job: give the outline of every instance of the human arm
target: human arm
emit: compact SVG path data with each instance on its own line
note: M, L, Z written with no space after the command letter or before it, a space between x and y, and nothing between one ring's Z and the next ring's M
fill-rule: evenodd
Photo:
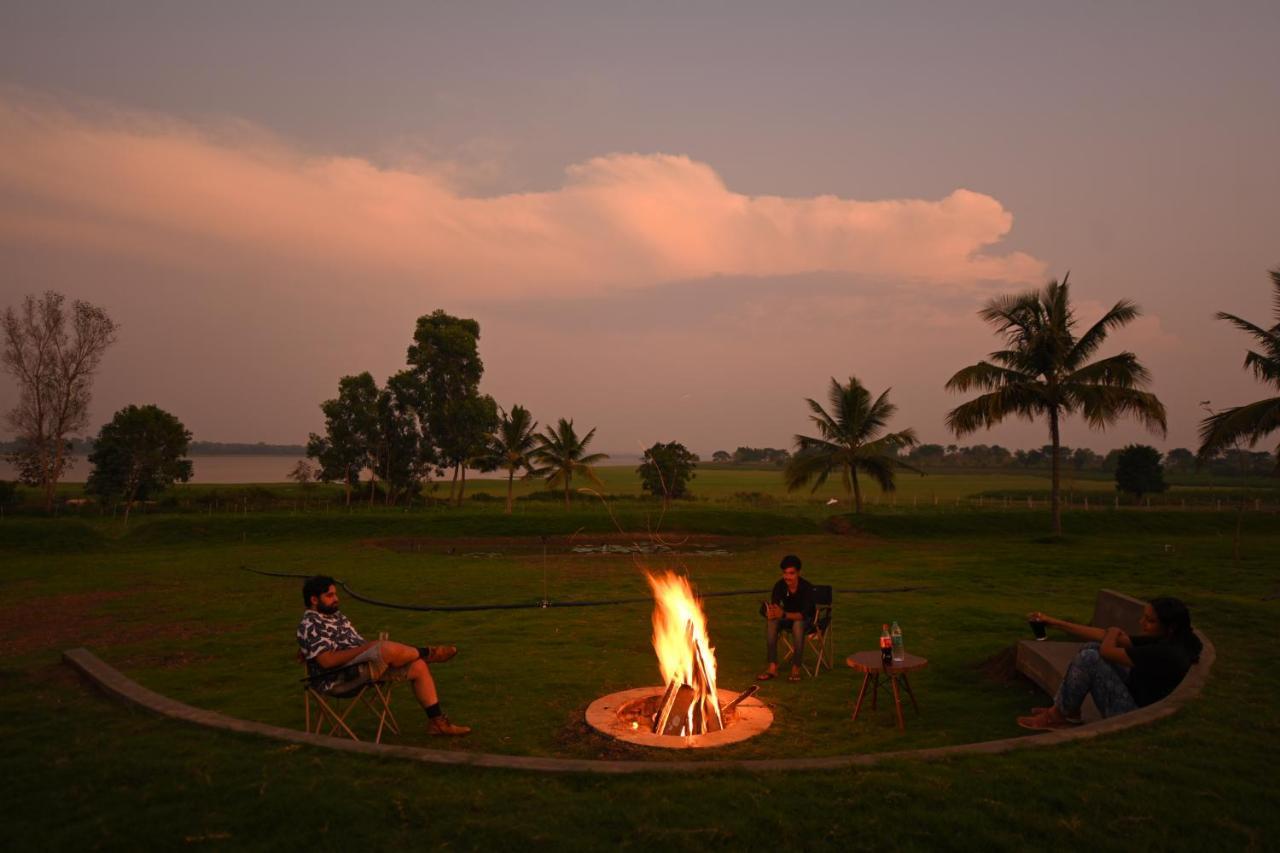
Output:
M792 621L801 621L811 625L816 619L816 593L814 587L805 581L797 592L795 604L796 608L795 612L787 614Z
M360 645L348 649L323 651L313 657L319 666L325 669L332 669L344 666L361 654L376 645L376 641L366 641Z
M1105 633L1105 629L1070 622L1066 620L1056 618L1039 611L1027 614L1028 621L1039 621L1064 631L1080 639L1101 642Z
M1128 667L1133 667L1133 662L1126 650L1133 647L1127 634L1119 628L1114 626L1106 629L1100 645L1099 652L1104 659L1112 663Z

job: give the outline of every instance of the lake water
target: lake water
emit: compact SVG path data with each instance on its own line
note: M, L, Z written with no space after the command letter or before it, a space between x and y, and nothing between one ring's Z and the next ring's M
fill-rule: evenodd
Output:
M294 468L301 457L258 455L221 455L217 456L192 456L193 466L193 476L191 482L205 484L271 483L288 482L288 473ZM90 469L85 457L78 457L64 478L63 482L84 482ZM638 465L639 456L632 454L620 454L607 460L608 465ZM502 471L486 473L468 470L467 479L504 479L506 475ZM6 461L0 458L0 480L12 480L16 478L15 469Z

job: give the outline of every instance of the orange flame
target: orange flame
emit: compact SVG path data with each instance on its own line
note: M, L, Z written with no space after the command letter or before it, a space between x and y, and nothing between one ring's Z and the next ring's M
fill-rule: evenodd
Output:
M645 573L654 594L656 606L653 615L653 641L664 683L676 683L699 687L694 681L695 656L701 652L707 679L707 694L714 703L717 696L715 656L707 635L704 614L685 577L668 572L659 576ZM692 629L692 642L690 642L690 625Z

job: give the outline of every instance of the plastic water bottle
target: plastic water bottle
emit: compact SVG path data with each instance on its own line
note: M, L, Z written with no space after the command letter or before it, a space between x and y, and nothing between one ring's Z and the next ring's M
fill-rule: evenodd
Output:
M889 625L885 623L882 628L882 633L880 639L880 647L882 658L882 665L889 666L892 664L893 656L893 648Z
M905 652L902 632L898 623L894 621L891 628L892 658L895 662L903 662L905 659Z

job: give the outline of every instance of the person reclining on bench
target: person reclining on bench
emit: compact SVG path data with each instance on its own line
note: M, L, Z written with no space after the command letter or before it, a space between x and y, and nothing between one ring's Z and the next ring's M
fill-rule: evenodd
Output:
M1018 725L1030 729L1054 729L1079 724L1081 707L1086 697L1091 695L1100 714L1105 718L1147 706L1169 695L1180 683L1192 664L1199 660L1202 644L1192 630L1189 610L1181 600L1170 597L1160 597L1151 600L1144 608L1140 624L1142 635L1131 638L1118 627L1101 628L1075 624L1037 612L1028 615L1028 620L1041 621L1089 642L1077 653L1067 669L1052 706L1033 709L1032 715L1017 718Z
M793 648L789 681L800 682L806 634L813 632L816 609L813 584L800 576L802 562L796 555L785 555L780 564L782 578L775 583L769 598L762 606L762 614L766 619L766 637L767 669L756 677L761 681L775 678L778 673L778 660L777 649L780 630L791 631Z
M385 640L365 641L340 609L334 578L314 575L303 583L303 597L306 609L297 629L297 639L310 676L321 676L327 671L355 664L368 664L370 680L409 681L417 700L426 712L430 735L467 735L471 728L453 724L441 710L435 684L427 664L448 661L458 652L455 646L415 647ZM339 681L336 676L323 685Z

